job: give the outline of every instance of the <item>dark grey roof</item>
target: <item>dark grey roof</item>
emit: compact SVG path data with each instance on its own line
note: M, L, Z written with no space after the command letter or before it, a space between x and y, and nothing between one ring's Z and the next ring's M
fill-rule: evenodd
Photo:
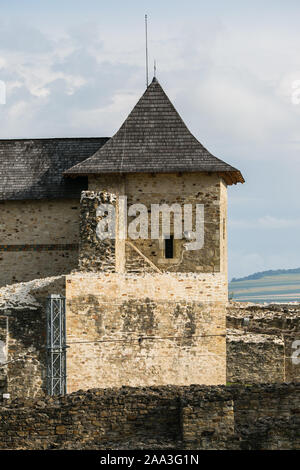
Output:
M80 178L76 179L64 178L63 171L93 155L109 138L51 138L49 139L26 139L0 140L0 200L7 200L57 198L68 198L79 197L81 190L88 188L86 178Z
M218 172L225 178L228 184L244 182L240 171L214 156L191 134L160 85L157 80L154 79L116 134L91 157L66 171L65 175L85 175L101 173L180 172Z

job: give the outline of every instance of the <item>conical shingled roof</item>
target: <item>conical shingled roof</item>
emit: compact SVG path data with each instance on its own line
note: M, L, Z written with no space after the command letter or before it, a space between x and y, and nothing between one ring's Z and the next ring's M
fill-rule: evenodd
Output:
M107 173L136 173L145 172L149 173L200 172L217 172L230 184L244 181L240 171L212 155L190 132L157 80L154 78L117 133L91 157L69 169L63 174L71 176Z

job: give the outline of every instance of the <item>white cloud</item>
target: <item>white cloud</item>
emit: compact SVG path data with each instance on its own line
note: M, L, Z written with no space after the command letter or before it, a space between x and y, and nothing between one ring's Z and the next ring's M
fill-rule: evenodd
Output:
M122 93L114 95L112 103L110 103L106 106L93 109L79 110L70 117L72 126L79 132L88 133L88 128L92 134L96 136L99 132L99 122L103 122L101 131L105 136L110 134L111 129L116 128L116 124L121 125L128 115L128 110L134 106L136 99L134 95Z
M272 230L276 229L299 228L300 230L300 219L299 217L287 219L285 218L280 218L268 215L254 219L233 219L229 220L229 226L233 228L246 229L268 229Z

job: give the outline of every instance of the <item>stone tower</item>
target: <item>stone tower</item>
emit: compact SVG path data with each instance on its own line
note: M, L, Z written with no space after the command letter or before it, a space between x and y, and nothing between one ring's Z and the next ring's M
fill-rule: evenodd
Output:
M81 204L79 271L66 277L68 366L68 393L83 388L130 385L135 386L171 384L220 384L226 382L226 342L225 309L228 298L227 287L227 185L245 182L240 171L210 154L189 131L156 79L151 83L117 133L91 157L64 172L67 177L88 176L88 191L82 191ZM115 215L110 225L110 236L99 237L99 226L108 220L104 205L109 205ZM170 230L165 228L160 210L169 208ZM189 214L192 226L185 222ZM133 226L138 234L131 237ZM182 237L178 237L178 225L182 233Z

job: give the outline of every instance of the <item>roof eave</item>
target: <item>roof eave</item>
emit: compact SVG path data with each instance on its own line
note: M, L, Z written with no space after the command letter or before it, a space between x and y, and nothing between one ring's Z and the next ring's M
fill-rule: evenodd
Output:
M194 173L196 172L209 174L210 173L215 173L225 181L227 185L231 185L239 183L245 183L242 173L238 170L235 169L226 171L210 171L198 169L184 171L181 169L166 169L158 171L154 169L142 169L130 171L116 171L108 170L104 169L100 171L95 170L91 171L77 171L71 168L63 173L64 176L74 178L81 176L89 176L98 174L121 174L132 173L130 174L139 173Z
M242 174L239 170L234 170L232 171L226 171L220 172L218 173L221 178L225 181L227 185L231 185L239 183L245 183L245 180Z

